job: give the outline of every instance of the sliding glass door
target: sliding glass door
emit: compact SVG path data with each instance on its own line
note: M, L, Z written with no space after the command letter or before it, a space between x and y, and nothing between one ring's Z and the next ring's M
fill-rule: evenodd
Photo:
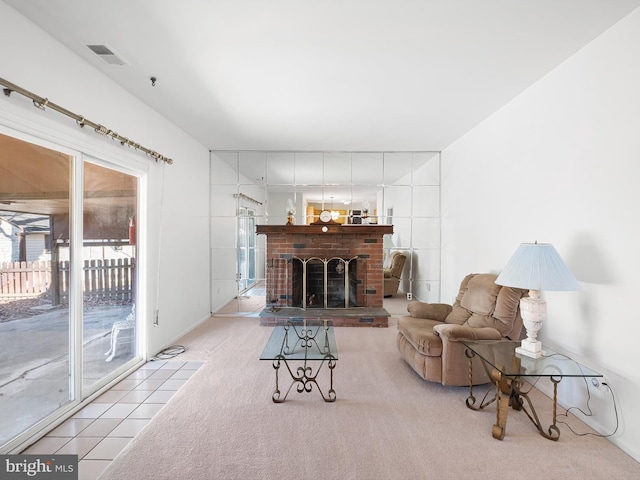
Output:
M54 265L57 242L52 239L68 237L70 229L70 183L74 161L74 156L0 134L0 445L4 444L75 399L70 380L71 324L68 303L61 298L61 291L70 279L70 272L61 280Z
M136 177L85 161L83 179L83 244L82 248L83 292L83 356L83 389L87 390L134 357L136 353L135 295L136 291L136 220L138 181Z
M0 130L0 453L7 452L41 430L103 385L138 357L138 331L135 312L138 202L139 177L92 161L85 161L83 154L8 130Z

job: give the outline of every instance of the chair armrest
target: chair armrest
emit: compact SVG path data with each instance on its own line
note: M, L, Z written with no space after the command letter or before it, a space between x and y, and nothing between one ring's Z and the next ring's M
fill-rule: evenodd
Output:
M453 324L441 324L433 327L433 329L441 338L453 341L467 340L471 341L480 340L501 340L502 337L499 331L491 327L483 327L475 328Z
M451 312L453 307L447 304L433 303L428 303L416 301L412 301L407 306L407 310L410 314L411 317L418 318L422 318L436 320L442 322L444 322L446 318Z

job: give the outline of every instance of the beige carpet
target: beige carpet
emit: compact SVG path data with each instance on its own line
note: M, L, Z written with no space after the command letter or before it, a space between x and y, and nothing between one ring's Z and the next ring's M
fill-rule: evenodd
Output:
M496 479L640 479L640 464L605 439L589 436L577 437L561 424L561 439L556 443L542 438L522 412L510 411L504 441L491 438L491 427L495 420L494 407L478 413L465 407L467 389L447 387L423 381L400 359L395 346L396 320L391 318L391 328L337 328L339 359L335 372L335 384L338 400L333 404L323 402L317 391L300 394L293 390L283 405L271 402L275 373L270 363L258 359L272 329L258 326L259 318L238 316L211 318L179 342L188 348L178 359L207 361L102 475L101 480L141 479L349 479L358 480L491 478ZM538 392L534 400L545 407L538 410L544 423L550 421L550 400ZM574 429L589 431L585 425L573 418Z
M216 312L215 316L222 316L226 315L231 316L246 316L254 314L257 314L265 308L265 297L262 295L245 295L233 300Z

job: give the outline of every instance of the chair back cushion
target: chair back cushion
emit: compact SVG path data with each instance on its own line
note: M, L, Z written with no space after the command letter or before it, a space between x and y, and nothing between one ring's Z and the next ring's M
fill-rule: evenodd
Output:
M502 336L517 340L522 329L522 320L520 315L519 300L527 294L526 290L500 286L494 283L498 275L492 274L470 274L463 279L451 313L445 318L445 323L451 323L468 326L473 328L488 327L494 328L500 332Z
M406 255L400 252L394 252L392 255L391 264L389 268L385 270L385 274L384 276L388 278L392 277L397 278L401 278L402 273L406 259Z

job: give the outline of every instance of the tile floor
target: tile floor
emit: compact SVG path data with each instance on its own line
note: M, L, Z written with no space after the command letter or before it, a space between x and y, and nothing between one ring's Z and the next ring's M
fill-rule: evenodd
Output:
M79 458L79 480L95 480L136 435L150 422L153 417L204 362L187 362L173 359L148 362L85 407L37 442L21 453L28 454L77 454Z

